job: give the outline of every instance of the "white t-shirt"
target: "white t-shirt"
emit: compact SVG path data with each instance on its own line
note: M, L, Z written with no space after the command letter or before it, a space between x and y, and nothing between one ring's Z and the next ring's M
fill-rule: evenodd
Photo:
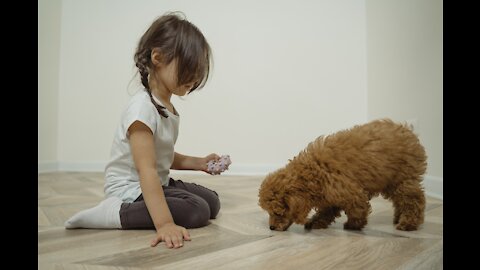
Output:
M169 171L173 162L174 154L174 145L178 137L179 123L179 116L174 114L167 110L168 118L161 116L151 101L150 97L146 90L142 89L132 97L122 115L120 123L115 133L110 156L110 160L106 166L105 171L105 177L106 181L104 187L106 197L115 196L120 198L125 202L133 202L142 192L140 187L139 176L133 160L128 137L128 129L133 122L140 121L150 128L154 137L157 170L162 185L167 186L169 181ZM160 100L153 97L158 104L165 107Z

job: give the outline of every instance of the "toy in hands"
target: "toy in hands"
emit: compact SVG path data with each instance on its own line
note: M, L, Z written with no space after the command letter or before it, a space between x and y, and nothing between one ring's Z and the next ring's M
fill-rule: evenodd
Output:
M210 160L207 164L207 170L213 175L218 175L227 170L229 166L231 163L230 156L228 155L222 155L219 160Z

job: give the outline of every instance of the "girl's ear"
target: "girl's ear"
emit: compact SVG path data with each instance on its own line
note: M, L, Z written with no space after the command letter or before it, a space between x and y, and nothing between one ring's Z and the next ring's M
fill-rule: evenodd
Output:
M163 63L163 56L159 49L154 48L156 49L152 49L151 54L151 60L154 66L157 67Z

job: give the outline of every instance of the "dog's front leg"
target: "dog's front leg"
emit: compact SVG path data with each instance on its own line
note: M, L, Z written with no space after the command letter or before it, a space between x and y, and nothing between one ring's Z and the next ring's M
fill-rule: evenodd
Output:
M341 208L337 207L333 206L335 207L329 207L318 210L309 220L304 226L304 228L308 230L313 229L320 229L327 228L335 219L336 218L341 216L340 211L341 213Z
M364 200L358 199L353 199L345 204L344 209L346 216L348 217L347 222L344 223L344 229L351 230L361 230L367 223L367 217L371 211L371 207L369 202L365 198Z

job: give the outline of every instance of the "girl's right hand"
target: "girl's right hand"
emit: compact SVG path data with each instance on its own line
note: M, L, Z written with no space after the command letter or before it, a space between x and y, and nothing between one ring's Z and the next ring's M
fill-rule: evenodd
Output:
M186 228L177 225L173 223L167 223L158 229L156 236L151 243L151 247L155 247L159 242L164 241L167 248L179 248L183 246L183 241L190 241L191 239L189 234Z
M213 153L201 159L200 165L200 170L207 173L211 175L213 175L213 173L208 170L208 162L212 160L216 161L220 159L220 157L218 154L214 153Z

